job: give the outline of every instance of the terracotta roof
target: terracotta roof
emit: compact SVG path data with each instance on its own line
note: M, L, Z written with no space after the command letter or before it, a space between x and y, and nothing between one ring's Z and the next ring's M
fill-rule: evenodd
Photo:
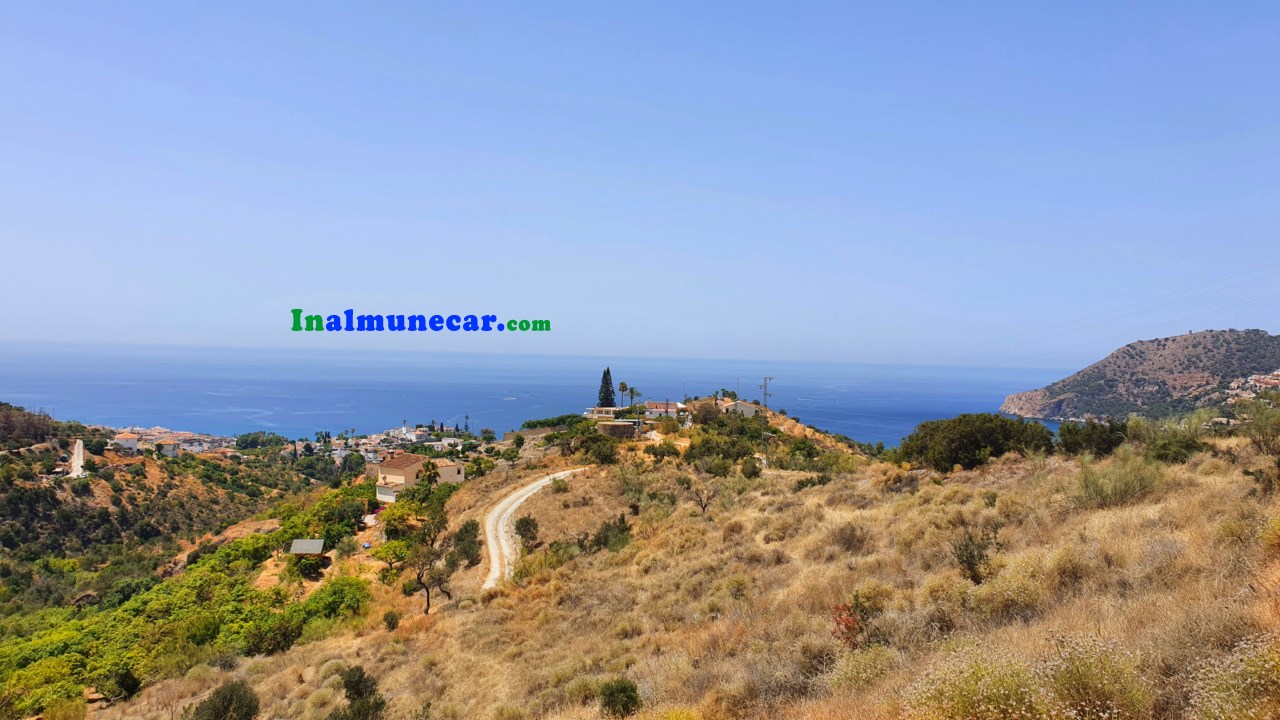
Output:
M127 432L120 432L114 436L114 439L136 439L139 437L133 433Z
M394 469L405 469L430 459L425 456L409 453L402 453L386 459L378 465L383 468Z

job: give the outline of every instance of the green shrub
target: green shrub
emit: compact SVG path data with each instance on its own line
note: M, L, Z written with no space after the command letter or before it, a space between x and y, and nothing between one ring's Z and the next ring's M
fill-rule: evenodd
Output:
M989 554L992 549L1000 549L998 538L999 527L985 527L975 533L971 528L965 527L959 537L952 542L952 555L968 579L975 584L980 584L986 578L990 564Z
M1181 464L1186 462L1196 453L1204 450L1207 446L1197 438L1185 435L1161 435L1147 444L1145 455L1149 458L1156 461L1174 464Z
M629 679L620 677L606 681L600 685L599 692L601 710L606 716L618 718L626 717L636 713L640 708L641 702L636 684Z
M1065 422L1061 424L1058 431L1060 448L1066 453L1076 455L1087 453L1095 457L1104 457L1110 454L1125 441L1128 428L1128 423L1111 420L1100 422L1090 419L1083 423Z
M550 486L553 492L559 494L563 494L570 491L570 486L566 478L558 477L553 479Z
M537 521L532 516L524 515L517 519L514 525L514 531L521 541L523 549L527 553L532 551L537 544L539 527Z
M754 456L743 459L741 468L741 472L744 478L753 479L760 477L762 470L759 462Z
M388 631L393 631L397 628L403 614L395 610L387 610L383 616L384 625Z
M197 705L191 716L191 720L253 720L259 714L259 700L256 694L248 684L241 679L224 684L215 690L208 698Z
M901 444L895 454L902 460L923 463L943 473L958 465L965 469L971 469L1010 451L1026 452L1036 450L1051 453L1053 446L1053 435L1044 425L1019 419L1015 420L995 414L964 414L954 418L921 423Z
M1158 464L1139 455L1128 446L1121 446L1108 466L1100 468L1087 457L1082 459L1079 480L1079 492L1076 499L1082 506L1101 508L1119 505L1149 493L1163 479L1163 468Z

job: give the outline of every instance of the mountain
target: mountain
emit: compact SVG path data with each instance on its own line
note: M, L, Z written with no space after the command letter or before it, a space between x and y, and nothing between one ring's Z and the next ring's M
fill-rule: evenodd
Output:
M1040 389L1010 395L1001 406L1001 412L1032 418L1075 419L1090 417L1125 417L1132 413L1155 417L1164 416L1225 402L1231 382L1257 374L1270 373L1280 368L1280 338L1261 330L1211 330L1166 338L1135 342L1118 349L1102 360L1070 376Z

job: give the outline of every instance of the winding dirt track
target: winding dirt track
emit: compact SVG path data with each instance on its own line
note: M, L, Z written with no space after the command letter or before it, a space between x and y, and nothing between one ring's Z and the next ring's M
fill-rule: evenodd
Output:
M484 529L489 561L489 571L481 589L493 588L502 580L509 577L514 563L519 556L519 546L514 531L514 515L522 503L558 478L566 477L586 468L577 468L548 475L518 489L504 498L485 516Z

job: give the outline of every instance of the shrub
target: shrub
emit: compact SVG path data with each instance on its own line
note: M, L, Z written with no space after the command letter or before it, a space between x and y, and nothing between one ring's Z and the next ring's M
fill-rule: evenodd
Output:
M883 611L881 603L860 593L855 592L848 603L838 605L833 608L833 636L852 651L876 642L880 638L870 626L870 622Z
M516 534L520 539L525 552L530 552L536 546L538 539L538 523L532 516L524 515L517 519L514 526L514 530Z
M1241 643L1229 655L1207 662L1198 669L1192 685L1191 699L1192 717L1198 720L1259 720L1276 717L1280 710L1280 637L1269 635L1251 638Z
M1150 459L1161 462L1177 464L1184 464L1196 453L1208 447L1197 438L1185 435L1163 435L1156 438L1147 445L1145 455Z
M951 419L928 421L920 424L899 446L897 453L902 459L921 462L941 472L949 471L956 465L969 470L1010 451L1025 452L1035 450L1050 452L1053 446L1052 434L1045 426L1038 423L989 414L964 414Z
M1081 463L1077 500L1082 506L1102 508L1122 504L1146 494L1152 490L1164 476L1162 466L1139 455L1127 445L1118 450L1109 465L1100 469L1086 457Z
M397 628L403 614L395 610L387 610L383 616L384 625L388 631L393 631Z
M1039 672L1055 696L1066 717L1081 720L1138 720L1150 717L1153 705L1153 692L1141 675L1139 658L1110 641L1085 637L1059 637L1054 639L1054 653L1039 667Z
M472 519L463 524L452 537L453 543L453 552L457 553L457 558L463 562L466 567L473 567L481 561L481 544L479 538L480 525L477 520Z
M759 462L754 456L743 459L741 468L741 472L744 478L753 479L760 477L762 470Z
M669 457L676 458L680 458L680 450L671 440L664 440L656 445L651 445L645 448L645 452L655 458L655 460L661 461L665 458Z
M793 486L793 492L799 492L812 487L824 486L831 482L831 477L825 473L814 475L796 480Z
M637 712L641 706L641 702L636 684L629 679L620 677L606 681L600 685L599 692L601 712L610 717L620 718L629 716Z
M376 679L366 673L362 666L355 666L342 670L340 674L346 698L349 702L348 706L334 712L329 716L329 720L377 720L382 717L387 703L377 687Z
M338 543L335 549L337 557L342 558L346 558L350 557L356 553L358 549L358 545L353 537L348 536L341 539Z
M1005 720L1009 718L1038 718L1050 716L1054 703L1048 691L1038 683L1035 672L1017 655L989 656L970 648L955 652L927 670L905 690L906 717L923 720Z
M191 720L253 720L259 714L259 700L256 694L248 684L241 679L223 684L206 699L197 705L191 716Z
M1089 419L1083 424L1068 422L1061 423L1058 431L1060 447L1066 453L1076 455L1087 453L1095 457L1104 457L1110 454L1124 442L1128 427L1127 423L1110 420L1104 423Z
M869 533L853 522L847 522L830 529L827 533L825 539L826 543L837 548L849 554L856 554L862 552L866 547L870 539Z
M997 574L972 592L972 604L975 609L991 617L1004 618L1029 619L1045 600L1046 590L1046 577L1039 557L1032 554L1019 556L1010 562Z
M976 533L970 528L966 527L959 538L952 542L952 554L967 578L975 584L981 584L986 577L990 566L989 553L992 549L1000 549L998 538L999 527L986 527Z
M894 668L900 661L898 653L886 645L872 645L841 655L831 672L829 679L830 686L834 689L858 690L867 687Z
M550 486L554 493L561 494L569 492L570 486L567 480L562 477L558 477L553 479Z

